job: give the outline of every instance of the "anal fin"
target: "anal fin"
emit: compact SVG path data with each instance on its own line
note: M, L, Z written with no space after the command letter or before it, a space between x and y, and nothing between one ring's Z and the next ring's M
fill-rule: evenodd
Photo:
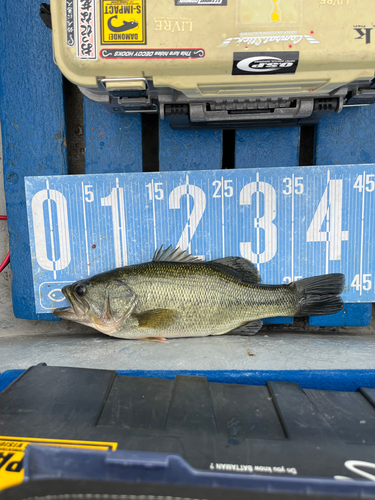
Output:
M145 341L149 341L161 343L167 344L168 342L165 337L147 337L138 339L139 340Z
M233 330L227 333L227 335L234 335L251 336L255 335L261 328L263 326L263 322L261 320L257 320L255 321L249 322L240 326Z

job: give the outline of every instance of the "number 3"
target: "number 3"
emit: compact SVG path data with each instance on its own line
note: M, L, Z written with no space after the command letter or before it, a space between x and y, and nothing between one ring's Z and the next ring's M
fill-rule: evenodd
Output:
M257 229L258 248L259 246L259 229L263 229L265 233L265 251L259 254L258 250L256 254L253 250L251 242L240 242L240 252L243 257L255 263L264 263L269 261L275 256L277 249L277 229L273 221L276 216L276 193L274 188L269 184L265 182L253 182L244 186L240 193L240 205L252 205L252 195L256 193L257 201L257 206L256 211L257 217L253 220ZM259 193L263 193L264 197L264 215L259 218Z

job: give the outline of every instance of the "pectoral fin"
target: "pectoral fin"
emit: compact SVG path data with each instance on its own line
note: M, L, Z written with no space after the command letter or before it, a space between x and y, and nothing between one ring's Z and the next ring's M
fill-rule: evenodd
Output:
M162 329L166 328L172 324L175 319L177 314L176 311L168 309L153 309L155 310L150 310L139 313L135 313L131 316L138 320L138 328L158 329Z

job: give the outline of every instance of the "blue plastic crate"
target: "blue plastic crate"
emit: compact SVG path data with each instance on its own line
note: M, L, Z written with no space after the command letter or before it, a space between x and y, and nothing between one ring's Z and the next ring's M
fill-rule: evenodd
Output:
M4 177L10 240L11 265L13 274L12 294L15 314L18 318L56 320L51 314L37 314L35 310L24 186L24 176L68 174L65 119L62 77L52 58L51 33L39 19L39 5L20 0L19 9L24 9L29 14L21 17L7 0L0 5L0 32L10 35L0 37L1 66L0 71L0 109L3 138ZM86 174L142 171L142 125L140 115L115 115L84 98L85 142L86 147L85 170ZM346 110L340 114L327 116L318 124L315 149L317 165L368 163L375 161L375 148L373 140L375 106ZM223 135L221 131L172 131L166 121L159 121L159 171L226 168L223 164ZM298 165L300 134L300 128L271 129L235 131L235 168L250 167L254 168ZM369 304L354 305L347 304L343 313L335 316L333 326L362 325L369 324ZM17 52L10 41L11 33L17 33ZM313 324L319 326L325 325L325 318L315 318Z

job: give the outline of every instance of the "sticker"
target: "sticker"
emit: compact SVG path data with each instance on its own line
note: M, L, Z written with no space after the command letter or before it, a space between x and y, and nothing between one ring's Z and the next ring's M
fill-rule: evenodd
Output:
M78 13L77 17L78 21L78 39L77 56L82 59L96 59L96 47L95 24L95 0L78 0Z
M200 5L211 6L226 6L227 4L227 0L175 0L175 6L196 6Z
M310 34L300 35L296 31L274 32L253 33L245 34L241 34L237 37L227 38L222 42L221 46L226 47L232 42L239 44L253 45L258 46L262 44L273 43L287 42L292 43L296 45L305 39L311 44L319 44L320 42L315 38L311 35L314 35L314 31L311 29Z
M134 44L146 44L146 0L101 0L101 41L102 45L109 44L129 45Z
M282 474L297 475L298 473L296 467L274 466L255 465L245 464L219 463L211 463L209 467L210 470L225 471L233 472L252 473L256 473Z
M24 474L23 463L24 454L26 447L30 444L47 446L64 447L101 450L106 451L115 451L117 448L117 443L113 442L101 442L89 441L69 440L47 439L19 437L0 436L0 490L19 484L23 481Z
M190 18L156 17L154 19L155 27L155 31L163 31L171 33L178 32L193 32L193 20Z
M277 6L278 0L273 0L274 8L271 15L272 22L279 22L280 20L280 14L281 14L279 10L278 9L278 4Z
M349 5L350 0L320 0L320 5Z
M100 55L103 59L192 59L203 58L206 52L202 49L145 49L141 50L135 49L120 50L110 48L112 49L105 49L101 50Z
M299 57L299 52L250 52L235 52L233 58L233 64L232 75L259 75L263 74L267 75L282 74L294 74L297 68Z
M356 40L361 40L365 42L365 44L370 44L371 42L371 33L374 28L374 24L372 27L367 27L364 25L354 25L353 28L358 36L355 37Z
M73 0L66 0L66 39L67 45L72 48L75 44L75 40L74 19L74 9Z

